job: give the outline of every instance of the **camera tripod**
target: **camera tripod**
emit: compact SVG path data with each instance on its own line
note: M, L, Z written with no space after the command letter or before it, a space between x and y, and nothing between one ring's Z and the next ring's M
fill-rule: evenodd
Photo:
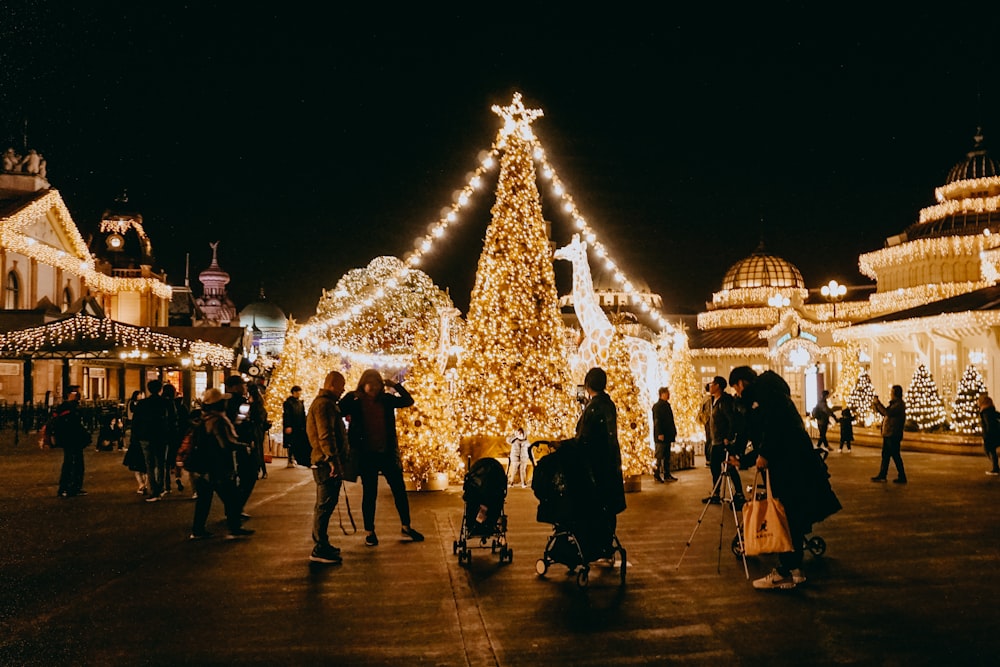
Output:
M717 572L721 573L721 558L723 547L723 538L725 521L727 514L731 513L736 531L739 548L739 554L742 560L746 578L750 579L743 542L740 515L734 502L736 495L733 481L729 474L729 464L728 457L723 460L721 472L711 492L710 498L719 498L720 519L719 526L719 538ZM705 505L687 542L684 550L675 568L678 570L695 536L711 506L716 503L709 501ZM730 511L726 511L727 504Z

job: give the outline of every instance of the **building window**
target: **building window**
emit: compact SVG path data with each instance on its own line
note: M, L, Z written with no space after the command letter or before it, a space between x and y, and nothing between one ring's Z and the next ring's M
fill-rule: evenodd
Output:
M16 271L10 271L7 276L5 287L4 306L5 309L18 309L20 301L20 281Z
M71 288L68 286L66 286L63 291L63 301L61 309L65 313L73 302L73 296Z

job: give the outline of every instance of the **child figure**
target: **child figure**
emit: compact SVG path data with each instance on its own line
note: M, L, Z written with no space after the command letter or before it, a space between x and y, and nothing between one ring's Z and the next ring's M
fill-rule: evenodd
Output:
M529 462L529 444L525 436L523 429L519 427L508 440L511 447L509 459L508 476L508 481L511 486L514 486L515 474L515 470L519 474L521 488L525 488L527 485L526 473Z
M847 448L848 453L850 453L853 440L853 413L849 407L844 407L838 420L840 431L840 441L839 452L843 454L845 443Z

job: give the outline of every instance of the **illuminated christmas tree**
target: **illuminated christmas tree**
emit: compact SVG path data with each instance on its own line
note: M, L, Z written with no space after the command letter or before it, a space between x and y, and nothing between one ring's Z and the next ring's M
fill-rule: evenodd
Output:
M923 431L939 429L946 424L946 413L944 404L938 392L937 386L925 365L919 364L904 395L907 421L911 421L915 423L918 429Z
M982 430L978 400L981 395L989 392L980 371L973 365L969 365L965 370L959 384L958 390L952 407L951 424L952 430L964 434L981 434Z
M850 342L840 348L842 363L836 388L832 393L829 401L830 405L848 405L848 398L852 389L856 386L863 370L860 360L858 343Z
M502 437L522 425L530 438L551 439L571 435L577 412L559 308L551 252L536 184L533 157L537 144L529 125L542 112L525 109L518 93L510 106L492 108L506 123L497 136L497 147L502 150L501 168L492 215L479 261L467 319L467 328L459 370L459 402L464 434L474 437Z
M396 413L398 441L403 468L419 489L426 483L431 473L447 473L453 481L459 481L463 467L458 450L460 428L442 361L436 355L436 341L426 334L421 334L416 337L413 364L405 379L405 387L415 400L414 406Z
M671 346L661 344L661 350L666 350L669 387L671 394L670 404L673 409L678 435L678 441L690 442L704 440L704 427L698 420L698 415L704 399L704 388L692 361L687 336L679 332L667 334L672 340Z
M856 423L868 425L877 422L881 419L872 407L875 397L874 388L867 370L862 367L859 372L857 381L847 397L846 402L855 417Z
M624 475L637 475L649 472L653 459L652 441L649 430L649 411L652 407L644 405L640 399L641 393L629 364L630 357L629 350L621 333L615 333L611 342L606 371L608 378L607 392L616 406L618 435L622 456L622 467Z

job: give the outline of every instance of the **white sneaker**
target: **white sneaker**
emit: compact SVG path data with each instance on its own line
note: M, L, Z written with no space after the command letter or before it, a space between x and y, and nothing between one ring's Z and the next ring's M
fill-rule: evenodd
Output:
M795 587L796 583L792 577L783 577L775 568L770 573L764 577L754 580L752 584L755 589L791 589Z
M796 585L802 584L806 581L806 577L801 569L796 568L790 570L790 575L793 582Z

